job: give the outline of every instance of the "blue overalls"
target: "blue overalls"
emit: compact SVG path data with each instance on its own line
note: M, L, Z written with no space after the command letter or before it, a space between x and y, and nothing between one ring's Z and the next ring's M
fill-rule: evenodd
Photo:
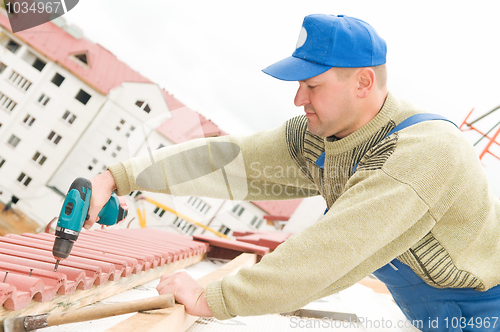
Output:
M394 299L409 321L416 327L424 331L452 332L465 331L500 331L500 286L496 286L485 292L481 292L468 288L451 288L439 289L428 285L406 265L396 259L372 273L386 285Z
M455 288L439 289L428 285L406 265L396 259L372 273L387 286L397 304L411 323L423 331L451 332L466 331L500 331L500 285L490 289L485 292L480 292L473 289L459 289ZM412 116L407 119L394 128L386 137L396 132L419 122L431 120L449 120L439 115L426 113ZM324 168L325 152L317 159L316 164L322 168ZM355 172L358 165L354 169Z

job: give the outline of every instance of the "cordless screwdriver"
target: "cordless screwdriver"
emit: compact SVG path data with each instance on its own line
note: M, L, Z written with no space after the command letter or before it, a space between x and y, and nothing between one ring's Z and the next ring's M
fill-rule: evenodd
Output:
M78 237L85 222L89 217L88 213L92 191L91 182L85 178L78 178L74 180L69 189L60 212L56 228L55 239L52 252L56 262L54 272L56 272L61 260L66 259L70 254L74 244ZM99 218L97 223L110 226L116 224L124 219L127 215L127 207L124 199L121 200L117 195L113 193L108 201L98 214Z

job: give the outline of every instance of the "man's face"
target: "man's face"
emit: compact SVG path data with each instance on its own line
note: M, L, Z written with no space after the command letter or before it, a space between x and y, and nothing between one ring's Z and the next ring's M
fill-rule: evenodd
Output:
M308 128L311 133L319 136L326 137L334 135L339 138L343 138L360 128L360 115L355 103L358 89L356 70L350 77L343 79L339 79L336 69L333 68L319 75L303 81L299 81L299 87L294 102L297 107L303 106L308 120Z

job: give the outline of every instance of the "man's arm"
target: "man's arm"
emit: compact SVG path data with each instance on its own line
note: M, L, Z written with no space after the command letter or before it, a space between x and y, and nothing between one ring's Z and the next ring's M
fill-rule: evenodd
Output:
M153 160L147 155L127 160L109 167L109 172L92 179L93 191L90 210L90 218L84 226L88 229L96 220L98 212L106 202L113 189L119 196L126 195L135 190L160 192L177 196L197 196L236 200L275 200L301 198L318 195L318 189L312 181L308 179L290 156L285 133L285 124L277 129L264 131L246 137L234 136L227 136L205 139L199 139L157 150L153 153Z
M431 230L435 223L434 218L430 215L428 206L410 186L394 179L379 169L373 172L364 172L356 175L356 184L351 186L337 201L322 219L302 232L291 237L253 267L240 270L238 274L226 277L221 281L208 284L206 291L206 297L210 308L216 318L227 319L236 316L248 316L292 311L312 301L334 293L350 286L404 252Z

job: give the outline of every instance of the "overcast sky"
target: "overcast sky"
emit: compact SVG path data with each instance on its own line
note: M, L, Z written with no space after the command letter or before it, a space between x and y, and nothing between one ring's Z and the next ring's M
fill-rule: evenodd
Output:
M498 17L500 2L495 0L467 1L443 1L359 0L355 1L317 0L255 0L251 1L217 0L174 1L168 0L81 0L75 8L64 16L68 21L80 27L88 38L106 48L127 64L171 93L188 106L211 119L225 131L231 133L249 133L278 126L292 116L302 114L302 110L294 106L293 100L298 84L294 82L283 82L266 75L260 70L293 53L304 15L315 13L342 14L362 19L371 24L388 43L389 90L399 98L405 98L431 112L443 114L459 124L474 106L479 116L500 104L500 24Z

